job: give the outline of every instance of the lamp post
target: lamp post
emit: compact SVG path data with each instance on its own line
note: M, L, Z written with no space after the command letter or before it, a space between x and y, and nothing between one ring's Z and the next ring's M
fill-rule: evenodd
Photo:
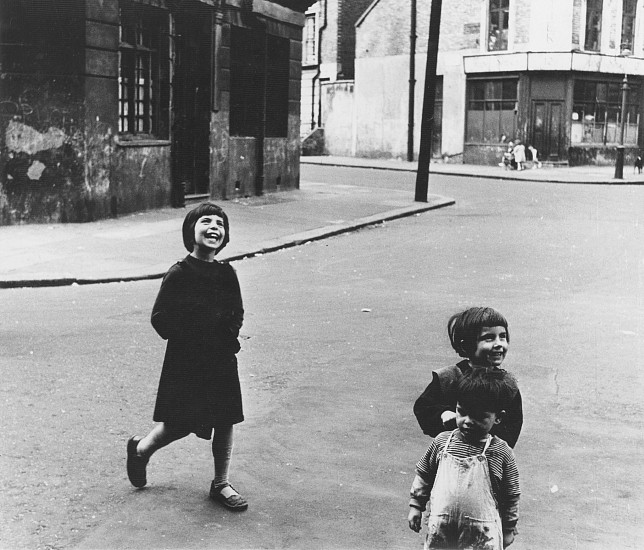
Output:
M627 94L629 89L627 75L625 75L622 84L621 110L620 111L620 124L619 139L616 154L616 161L614 179L623 179L624 151L625 153L624 141L625 121Z

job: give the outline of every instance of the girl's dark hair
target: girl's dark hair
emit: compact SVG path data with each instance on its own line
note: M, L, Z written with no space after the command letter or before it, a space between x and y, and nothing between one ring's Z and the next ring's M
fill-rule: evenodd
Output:
M229 221L227 216L221 207L212 202L205 202L188 212L184 220L182 230L183 240L185 248L192 253L195 242L195 226L197 221L203 216L216 215L222 218L224 223L225 233L224 239L221 245L216 251L217 253L224 248L230 239Z
M448 333L452 347L461 357L470 358L474 355L476 348L479 335L482 328L486 327L503 326L506 330L508 343L510 338L507 320L502 314L490 307L472 307L454 315L450 318L447 325Z
M467 410L481 411L498 413L507 409L516 392L517 385L513 376L503 369L474 369L459 380L456 387L456 402Z

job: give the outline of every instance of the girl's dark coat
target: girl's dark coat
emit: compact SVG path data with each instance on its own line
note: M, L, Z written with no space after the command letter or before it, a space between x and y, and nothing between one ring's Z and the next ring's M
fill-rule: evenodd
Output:
M168 340L154 413L154 420L184 427L208 440L215 425L240 423L244 419L236 356L239 349L238 336L243 320L243 306L238 280L232 265L215 262L206 262L188 256L169 269L164 278L152 312L152 325L161 337Z

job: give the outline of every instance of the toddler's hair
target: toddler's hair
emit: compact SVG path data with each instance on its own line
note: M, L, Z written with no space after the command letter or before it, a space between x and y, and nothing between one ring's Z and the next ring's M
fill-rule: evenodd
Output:
M230 239L229 221L227 216L221 207L212 202L205 202L188 212L184 220L182 230L184 246L190 252L192 252L195 244L195 227L196 223L202 216L215 215L221 217L224 223L225 233L224 239L221 245L216 251L217 253L227 245Z
M503 326L506 330L508 343L510 338L507 320L502 314L490 307L473 307L453 315L449 320L447 326L450 342L454 350L463 358L471 358L474 354L476 350L478 336L483 327Z
M457 383L456 394L457 403L467 410L481 411L498 413L507 409L516 391L516 381L506 370L498 369L475 369L462 377Z

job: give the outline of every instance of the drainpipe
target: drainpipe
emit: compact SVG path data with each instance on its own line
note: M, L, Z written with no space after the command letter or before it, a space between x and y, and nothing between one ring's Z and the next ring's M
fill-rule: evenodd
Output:
M414 109L415 97L415 61L416 47L417 7L417 0L411 0L410 38L409 80L409 97L408 120L408 137L407 160L412 163L414 159L414 119L415 113Z
M316 126L316 103L315 99L316 95L316 83L318 83L321 73L321 56L322 32L327 28L327 0L322 0L324 5L323 18L323 24L318 28L317 53L317 70L312 80L311 123L310 121L311 130L314 130ZM318 110L318 125L321 121L319 112L321 111L321 97L319 98L320 106ZM320 96L321 94L321 88L320 90Z

